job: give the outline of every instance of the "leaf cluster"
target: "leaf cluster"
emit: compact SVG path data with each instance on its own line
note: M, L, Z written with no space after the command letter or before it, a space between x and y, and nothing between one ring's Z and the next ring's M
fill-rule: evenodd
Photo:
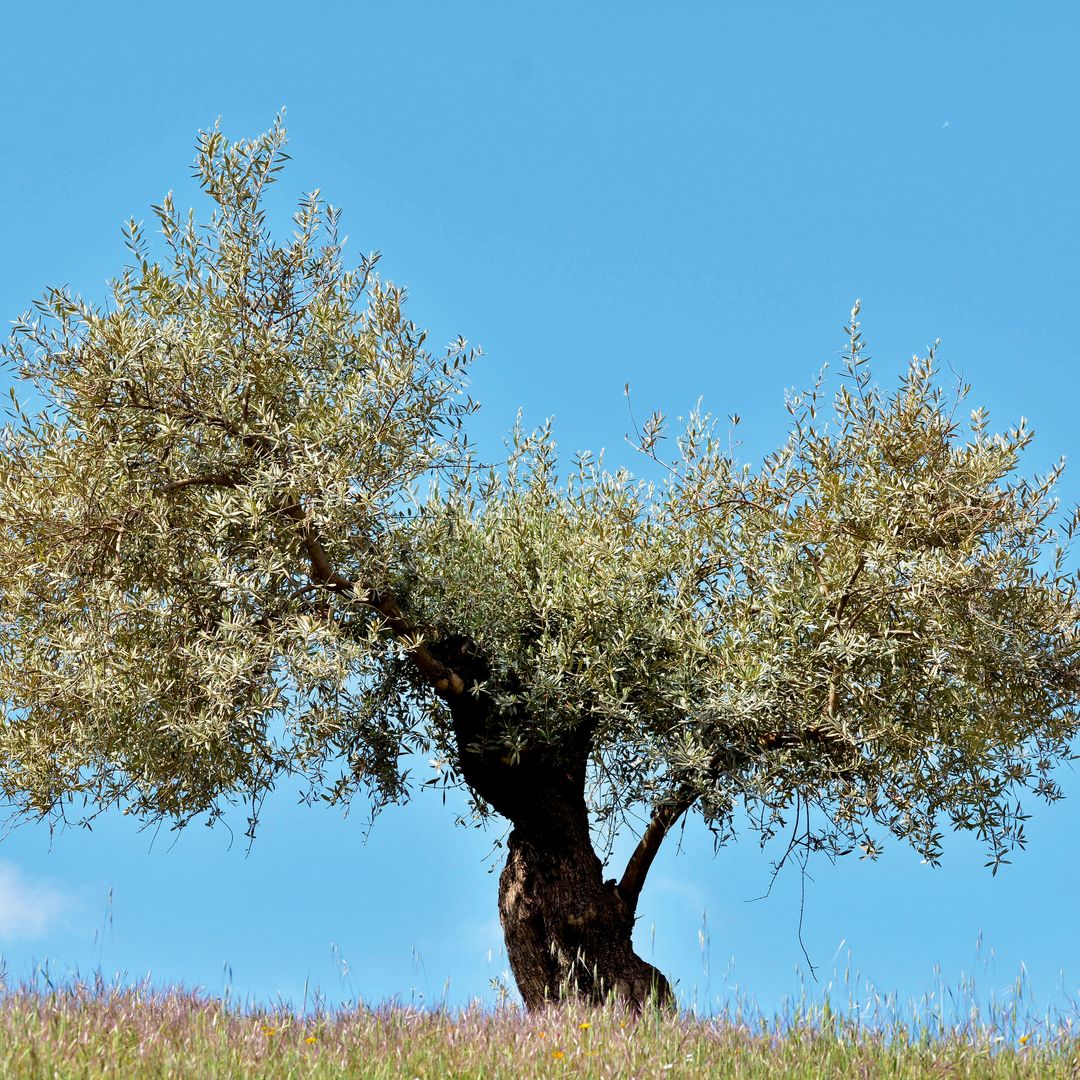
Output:
M34 416L15 401L0 447L0 787L19 812L48 816L118 804L142 817L183 823L243 797L253 808L283 773L306 777L308 796L346 802L363 786L376 806L408 797L407 754L433 750L451 783L461 750L431 672L450 642L467 641L484 674L468 691L492 702L486 740L509 764L589 738L591 797L598 819L615 827L643 806L698 810L724 840L741 805L766 838L790 827L792 841L833 852L878 850L877 828L908 840L931 862L940 857L943 822L980 834L996 867L1024 837L1021 792L1059 798L1051 770L1076 736L1080 669L1076 578L1066 567L1073 520L1055 526L1058 467L1030 481L1017 474L1032 435L1026 424L992 435L985 411L955 420L966 389L947 395L937 383L934 352L914 360L894 393L873 386L854 308L839 388L790 396L788 441L756 467L740 461L714 418L696 409L666 457L667 421L657 413L635 435L655 482L581 453L563 470L551 428L513 431L504 467L482 468L466 442L468 346L461 340L435 355L403 310L404 292L377 276L375 255L346 270L337 211L315 192L301 200L288 243L273 241L263 196L286 160L282 122L260 138L230 144L216 128L200 136L195 174L214 208L206 225L177 212L171 195L153 210L164 242L158 258L138 222L124 229L132 260L99 308L57 288L18 321L3 355L44 404Z
M599 818L618 824L638 805L697 807L723 840L741 804L765 838L791 827L791 841L835 853L879 851L874 825L909 841L931 862L941 855L941 823L978 832L996 867L1024 836L1019 792L1026 788L1051 802L1061 794L1049 771L1068 751L1077 729L1078 653L1076 578L1065 568L1069 521L1058 535L1053 490L1063 465L1032 481L1017 476L1018 459L1033 437L1026 424L991 435L986 412L976 409L965 432L954 417L968 388L947 395L935 380L935 355L914 359L896 392L887 395L872 384L855 308L839 388L829 403L822 384L787 401L792 425L787 443L755 468L738 461L714 419L696 410L668 459L659 454L667 424L657 415L638 432L637 447L663 468L654 485L580 455L566 479L560 477L551 429L513 435L506 473L474 474L425 506L416 538L426 563L412 599L428 621L471 635L497 663L492 682L503 698L505 747L515 755L561 740L586 718L594 726L593 799Z
M424 744L398 644L381 633L378 616L312 577L311 554L315 542L342 575L378 590L396 573L394 534L407 515L417 478L455 468L462 455L461 420L474 408L463 387L471 352L459 341L438 357L425 350L425 335L403 315L404 291L379 279L372 256L345 270L337 211L315 192L301 200L289 243L272 241L262 198L286 159L282 121L258 139L230 144L216 128L200 136L195 172L214 209L206 225L177 212L171 194L153 209L164 240L163 259L153 259L141 224L124 228L133 262L112 285L109 303L95 308L65 289L53 289L16 324L4 358L45 407L33 416L15 401L0 451L0 786L21 811L48 815L81 798L90 809L118 803L140 816L184 822L240 795L256 805L282 771L299 771L320 785L326 761L344 758L347 786L365 781L379 800L402 797L401 754Z

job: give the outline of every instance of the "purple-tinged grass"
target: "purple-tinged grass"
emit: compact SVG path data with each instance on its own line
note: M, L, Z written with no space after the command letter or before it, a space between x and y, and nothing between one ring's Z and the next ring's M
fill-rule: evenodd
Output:
M284 1008L241 1008L185 989L156 990L147 985L109 985L100 980L57 988L26 985L4 990L0 998L0 1076L5 1078L110 1077L291 1078L580 1077L910 1077L936 1075L979 1078L1080 1076L1080 1026L1070 1014L1022 1022L1014 1003L980 1015L974 1007L955 1023L946 1023L939 1006L907 1018L859 1008L838 1013L828 1004L794 1008L771 1019L740 1006L710 1019L649 1013L638 1019L616 1006L597 1010L562 1005L533 1016L515 1009L423 1010L399 1006L317 1009L307 1016Z

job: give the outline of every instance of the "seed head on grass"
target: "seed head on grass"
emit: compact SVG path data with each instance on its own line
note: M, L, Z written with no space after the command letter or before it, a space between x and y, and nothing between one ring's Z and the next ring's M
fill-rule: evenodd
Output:
M891 1077L898 1080L943 1074L958 1080L1076 1080L1080 1064L1075 1006L1046 1016L958 1009L956 1020L936 1012L917 1028L899 1007L868 1022L868 1012L853 1002L850 1012L832 1008L827 1017L811 1002L776 1017L749 1009L703 1019L686 1014L634 1020L621 1010L554 1007L540 1016L525 1016L519 1010L482 1008L428 1011L392 1005L324 1010L314 1016L226 1003L178 989L92 987L4 988L0 993L0 1078L29 1076L150 1077L184 1075L229 1077L257 1076L262 1080L397 1080L401 1077L481 1076L488 1080L515 1080L554 1075L609 1080L625 1077L677 1076L682 1080L740 1080L751 1077Z

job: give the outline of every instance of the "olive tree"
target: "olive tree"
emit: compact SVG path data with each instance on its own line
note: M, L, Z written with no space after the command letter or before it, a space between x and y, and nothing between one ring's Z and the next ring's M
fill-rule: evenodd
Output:
M444 764L437 782L466 788L475 813L511 823L498 900L511 968L529 1009L565 992L596 1001L611 993L637 1007L670 985L632 946L636 907L657 849L684 815L698 813L722 845L740 828L783 834L809 849L873 856L890 833L937 862L945 827L977 832L995 868L1024 838L1024 791L1051 801L1061 796L1050 772L1077 732L1080 668L1076 582L1066 566L1071 519L1055 524L1057 467L1035 480L1016 474L1031 433L1024 424L995 435L983 410L957 422L958 394L938 387L933 354L914 361L892 393L872 384L854 309L839 387L789 397L789 438L757 466L738 461L727 432L699 410L671 441L659 413L634 430L648 482L583 453L560 466L551 430L512 430L504 463L479 462L467 439L469 350L463 340L436 354L403 311L403 291L377 276L373 257L345 267L336 210L315 193L301 201L291 239L274 242L263 196L285 161L282 123L254 141L228 142L217 128L199 136L195 174L214 208L206 223L178 212L170 195L154 211L162 238L152 244L134 220L125 229L132 258L101 307L55 288L17 322L4 355L42 404L33 414L14 397L0 455L0 787L16 818L80 821L107 808L182 825L247 803L253 829L262 797L288 776L311 798L384 807L410 795L409 756L420 750ZM621 877L605 880L596 842L645 818Z

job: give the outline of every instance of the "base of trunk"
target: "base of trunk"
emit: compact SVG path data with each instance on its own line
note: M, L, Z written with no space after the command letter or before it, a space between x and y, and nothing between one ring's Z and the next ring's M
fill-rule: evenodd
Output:
M612 997L640 1012L650 1001L668 1006L674 999L668 980L655 967L638 957L632 946L634 912L623 903L613 881L603 882L601 864L587 836L516 827L509 836L507 864L500 877L499 910L511 969L528 1011L537 1010L552 1002L569 999L600 1005Z
M585 790L594 719L586 715L559 745L531 747L509 756L502 736L510 715L486 693L452 695L448 702L458 753L458 770L474 793L514 826L508 841L508 859L500 878L499 909L510 966L526 1007L532 1011L566 998L601 1005L612 997L639 1012L651 1000L667 1005L674 1000L667 978L633 952L632 937L637 896L624 903L612 882L603 881L602 866L593 848ZM448 639L440 644L439 658L459 672L467 668L471 685L478 686L492 678L491 667L468 640ZM528 726L528 717L513 713L515 729Z

